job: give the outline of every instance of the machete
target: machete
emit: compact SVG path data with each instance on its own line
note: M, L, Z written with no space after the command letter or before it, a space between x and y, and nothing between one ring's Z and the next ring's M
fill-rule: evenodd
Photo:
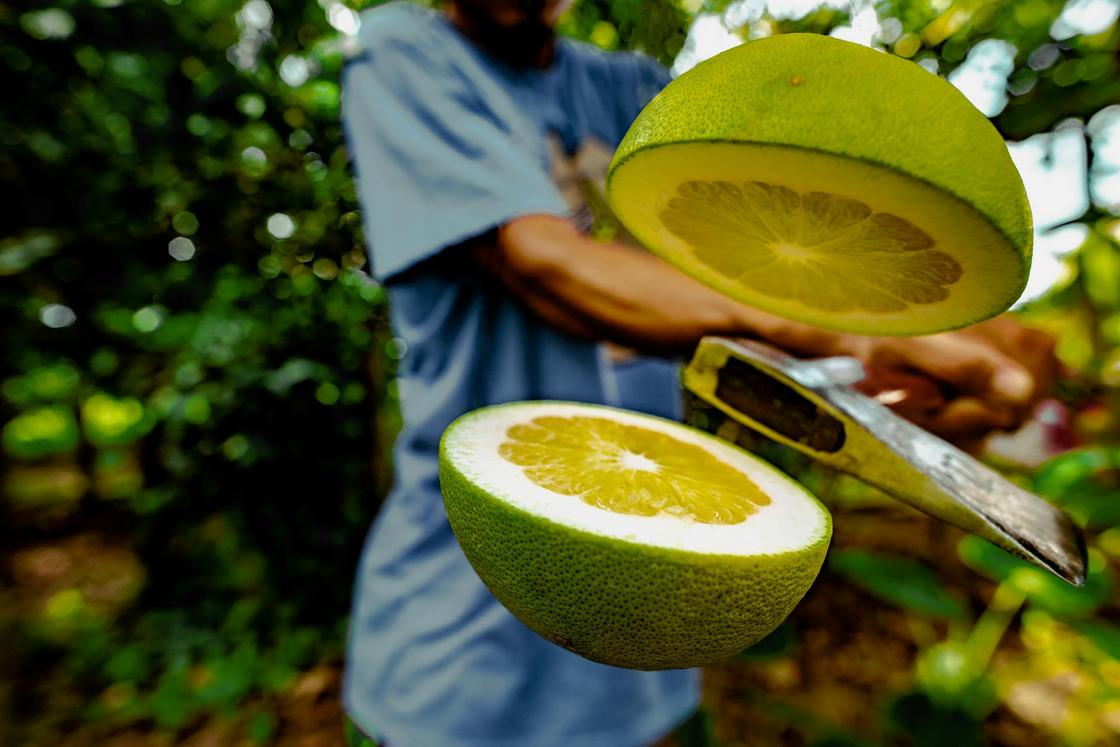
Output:
M899 416L879 402L851 387L865 375L860 362L848 357L801 360L756 341L704 337L684 373L685 388L745 426L833 468L856 477L931 516L975 534L1073 584L1081 585L1085 579L1086 551L1082 533L1064 513L1041 498L1023 490L971 456Z

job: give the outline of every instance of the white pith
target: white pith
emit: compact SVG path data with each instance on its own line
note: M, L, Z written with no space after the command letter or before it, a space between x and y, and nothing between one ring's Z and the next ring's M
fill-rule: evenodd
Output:
M619 456L619 466L625 469L638 471L657 472L661 471L659 466L656 462L641 454L625 451Z
M526 403L493 408L470 416L452 428L445 444L446 455L466 479L488 493L530 513L567 526L605 536L646 545L709 554L749 556L775 554L803 549L820 541L827 531L828 519L823 507L798 484L766 463L737 448L689 428L659 418L603 407L565 403ZM498 449L509 427L544 415L561 417L584 416L606 417L670 435L686 443L702 446L714 456L742 472L771 498L771 502L737 525L704 524L666 514L651 517L621 514L589 505L575 496L558 494L538 486L527 477L522 468L499 456Z

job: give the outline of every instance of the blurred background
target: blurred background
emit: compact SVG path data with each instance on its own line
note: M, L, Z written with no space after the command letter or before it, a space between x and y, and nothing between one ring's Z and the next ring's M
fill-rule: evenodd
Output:
M0 443L0 745L326 745L341 740L338 680L353 569L364 534L392 477L387 456L397 425L395 363L405 352L388 328L383 289L367 275L358 209L339 124L339 74L364 5L336 0L36 0L0 6L0 78L7 100L0 113L0 313ZM579 0L562 23L562 33L605 48L639 48L682 73L705 57L752 38L796 31L828 33L910 59L957 85L1001 130L1028 186L1037 225L1035 268L1019 312L1058 336L1061 358L1079 377L1021 433L994 445L988 457L1016 480L1063 506L1089 531L1091 579L1080 591L770 444L750 443L811 486L836 515L836 535L827 568L795 615L765 642L706 673L706 720L711 745L1120 745L1120 609L1114 587L1120 559L1120 207L1120 0L828 0ZM695 410L694 421L715 429L711 413Z

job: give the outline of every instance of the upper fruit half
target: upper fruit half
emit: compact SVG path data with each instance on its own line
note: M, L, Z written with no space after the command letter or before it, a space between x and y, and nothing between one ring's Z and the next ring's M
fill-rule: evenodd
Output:
M618 217L643 244L693 276L732 297L770 312L825 327L870 334L922 334L962 326L1004 311L1021 294L1029 270L1032 234L1030 213L1022 181L997 130L953 86L909 61L819 34L789 34L748 43L706 61L673 82L642 111L617 151L608 176L609 198Z

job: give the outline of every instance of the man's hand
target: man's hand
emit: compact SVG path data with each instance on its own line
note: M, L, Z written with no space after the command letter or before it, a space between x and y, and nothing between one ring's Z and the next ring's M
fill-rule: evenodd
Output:
M870 376L860 387L912 421L965 447L974 448L991 430L1012 430L1021 425L1048 390L1058 368L1051 336L1026 327L1007 314L963 330L916 338L850 338L840 343L865 364Z

